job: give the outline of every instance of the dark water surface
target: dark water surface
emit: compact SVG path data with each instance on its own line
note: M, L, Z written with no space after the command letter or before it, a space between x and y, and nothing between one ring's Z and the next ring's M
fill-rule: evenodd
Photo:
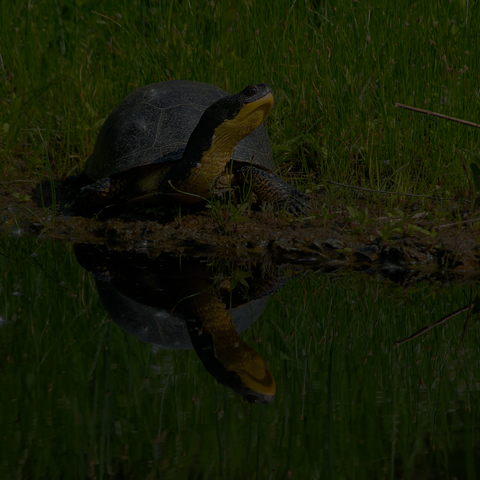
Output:
M45 240L4 237L0 244L0 479L88 478L195 479L333 478L342 479L403 478L475 479L480 473L479 410L480 355L478 319L474 305L479 285L431 282L401 287L379 277L317 273L289 265L273 265L266 259L226 261L217 258L153 256L147 252L121 252L97 246L60 244ZM448 320L422 333L421 329L457 312ZM422 334L404 343L398 343L417 332Z

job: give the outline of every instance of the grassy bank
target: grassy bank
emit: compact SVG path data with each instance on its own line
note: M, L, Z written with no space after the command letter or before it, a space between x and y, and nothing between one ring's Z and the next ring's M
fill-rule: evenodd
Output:
M428 2L424 0L408 6L400 2L340 2L336 7L329 3L275 1L275 7L258 7L249 1L183 2L132 2L56 1L52 4L41 0L37 2L1 2L0 121L1 174L3 178L21 175L52 175L60 177L80 171L85 158L91 153L99 128L116 104L136 87L169 79L187 79L213 83L235 93L251 82L268 82L273 87L277 104L267 120L279 173L307 189L335 189L325 179L375 189L452 198L467 196L471 187L457 149L476 150L478 133L471 128L393 108L396 101L479 123L480 55L477 39L480 28L479 3L460 1Z

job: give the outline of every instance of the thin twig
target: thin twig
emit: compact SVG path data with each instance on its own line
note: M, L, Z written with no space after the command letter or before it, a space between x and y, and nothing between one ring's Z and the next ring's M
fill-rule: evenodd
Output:
M450 319L467 310L468 310L473 306L474 302L471 302L466 306L444 317L438 321L418 331L414 334L402 340L396 342L397 346L401 345L411 340L420 336L426 332L444 323Z
M123 28L123 26L110 17L106 15L100 13L93 10L92 9L92 13L94 13L94 14L107 19L118 25L119 27Z
M468 324L470 318L471 310L470 308L467 313L467 317L465 322L464 325L463 331L462 338L460 342L459 347L462 345L465 337ZM472 302L473 290L471 285L470 290L470 299L473 306L474 302Z
M392 195L406 196L413 197L430 199L437 200L452 200L450 199L430 196L420 195L404 193L384 191L377 190L345 184L340 183L327 180L323 180L324 182L344 187L368 192L385 194ZM458 200L461 201L469 202L469 200L463 199Z
M463 224L472 223L470 222L480 221L480 217L478 217L476 218L470 219L453 223L441 225L439 226L434 226L433 228L437 229L441 229L450 227L455 226L459 226Z
M469 182L470 190L470 196L472 199L473 195L473 184L469 174L467 166L465 161L460 151L455 146L455 149L460 157L462 161L463 167L466 174L467 178Z
M463 120L453 117L426 110L398 103L393 106L396 108L401 108L424 114L429 116L433 116L447 120L452 121L477 128L480 128L480 125L475 123Z
M6 181L8 182L2 181L1 184L5 185L15 183L30 183L35 184L36 182L36 180L15 180L11 181ZM44 178L49 178L47 177L46 177Z

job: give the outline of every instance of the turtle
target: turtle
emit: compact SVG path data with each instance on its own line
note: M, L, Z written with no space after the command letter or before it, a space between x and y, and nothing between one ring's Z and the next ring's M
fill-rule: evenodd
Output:
M304 200L306 196L274 174L274 162L268 133L262 123L272 108L274 101L272 90L268 84L252 84L233 96L215 85L185 80L171 80L145 86L132 92L114 109L101 128L92 154L85 163L84 172L85 182L74 202L74 213L86 216L98 212L111 205L135 201L155 202L168 196L185 203L204 202L213 195L227 191L231 186L245 185L252 190L260 202L270 202L295 214L302 213L307 206Z

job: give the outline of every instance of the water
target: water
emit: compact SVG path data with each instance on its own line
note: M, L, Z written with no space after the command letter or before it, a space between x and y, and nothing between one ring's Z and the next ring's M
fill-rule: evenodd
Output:
M476 478L480 469L479 438L476 420L479 416L479 342L477 316L470 308L403 344L396 343L473 303L478 293L477 284L440 284L433 282L399 286L379 276L326 274L290 265L273 265L267 259L224 261L218 258L156 257L89 246L78 246L18 237L2 239L0 247L0 304L1 411L0 479L41 478L248 478ZM239 384L226 379L225 372L245 365L221 354L220 327L226 326L225 352L234 351L244 342L257 372L265 364L275 382L262 387L244 380ZM185 349L196 326L209 341L195 349ZM183 326L182 337L162 329L170 316ZM154 327L148 327L142 313L131 306L131 300L153 312ZM229 318L247 329L237 338L230 327ZM202 350L213 337L214 356L202 358ZM208 328L209 323L218 327L217 338Z

